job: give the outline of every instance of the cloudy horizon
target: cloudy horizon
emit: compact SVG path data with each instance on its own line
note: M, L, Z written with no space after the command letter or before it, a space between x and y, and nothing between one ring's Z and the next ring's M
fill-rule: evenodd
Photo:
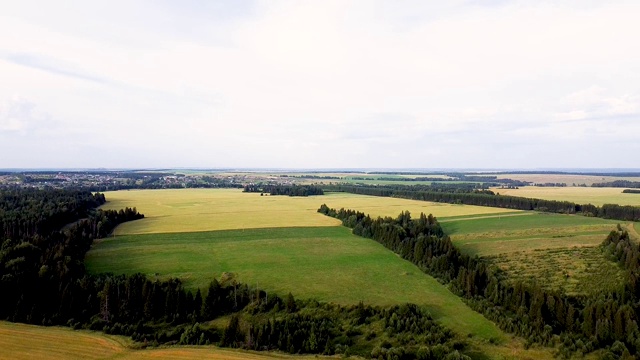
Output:
M634 156L640 152L640 50L636 36L640 33L640 3L629 1L457 1L445 2L401 1L177 1L56 1L3 2L0 7L0 168L471 168L476 169L639 168Z

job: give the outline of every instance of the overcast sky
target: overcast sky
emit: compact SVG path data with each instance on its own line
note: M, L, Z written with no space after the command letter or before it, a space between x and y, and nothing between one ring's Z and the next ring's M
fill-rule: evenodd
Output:
M20 1L0 2L0 168L67 167L117 167L412 168L640 168L640 2L636 1L326 1Z

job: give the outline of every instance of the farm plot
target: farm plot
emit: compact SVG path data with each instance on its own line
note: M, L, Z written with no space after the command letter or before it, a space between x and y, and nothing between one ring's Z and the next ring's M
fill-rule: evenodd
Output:
M457 247L469 254L482 256L503 270L502 276L508 281L534 282L548 289L564 290L567 294L585 294L595 290L616 289L623 281L623 270L603 254L599 246L611 230L615 229L620 222L609 220L571 215L551 214L528 212L526 216L509 216L463 219L442 222L443 227ZM627 227L631 225L622 223Z
M474 255L482 256L530 250L543 249L594 246L599 245L611 230L615 228L619 221L571 215L553 214L527 212L527 216L506 216L464 219L453 221L443 221L442 225L446 233L450 235L453 242L464 252Z
M106 192L107 203L102 208L109 209L120 209L124 207L135 207L145 215L144 219L123 224L116 229L115 235L179 232L190 232L235 229L290 227L340 226L338 220L317 213L317 209L324 203L331 207L338 209L342 207L359 210L374 216L396 216L402 211L408 210L415 216L422 212L441 218L456 216L488 215L512 212L514 210L464 205L457 205L340 193L331 193L325 196L303 197L271 196L261 196L257 193L245 193L237 189L183 189L181 190L149 190Z
M581 187L540 187L528 186L517 189L505 189L493 188L492 190L502 195L506 195L549 200L568 201L580 204L591 204L599 206L606 204L631 205L640 206L640 195L631 193L623 193L624 188L603 188Z
M89 253L86 260L87 269L93 273L108 272L129 274L140 272L153 278L178 277L191 289L203 288L215 277L220 277L222 273L233 273L239 281L282 295L292 292L296 297L315 299L343 304L355 304L361 301L375 305L387 305L410 302L427 306L435 317L444 325L462 334L471 334L486 339L503 337L502 333L489 321L469 308L456 296L434 279L374 241L352 235L349 229L338 226L330 227L252 229L191 233L175 233L119 236L102 240Z
M569 248L545 250L537 250L505 254L489 257L491 261L504 271L507 281L518 281L534 283L546 289L561 289L569 295L586 295L601 291L613 292L620 289L624 283L624 270L617 264L607 259L600 247Z

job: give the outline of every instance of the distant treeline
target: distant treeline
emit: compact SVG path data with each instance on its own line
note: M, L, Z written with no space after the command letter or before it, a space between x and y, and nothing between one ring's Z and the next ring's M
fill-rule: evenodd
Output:
M567 184L565 183L534 183L533 186L540 187L567 187Z
M388 197L396 197L417 200L494 207L521 210L532 210L555 213L574 214L627 221L640 221L640 207L632 206L624 206L613 204L606 204L602 206L597 206L590 204L578 204L571 202L539 199L500 195L493 195L487 192L479 193L439 192L430 188L411 186L366 186L337 185L333 186L324 186L325 190L340 191L357 194Z
M588 171L584 172L574 171L511 171L489 172L485 172L481 171L479 172L474 172L474 174L479 175L485 174L494 175L511 175L515 174L526 175L535 175L539 174L548 175L575 175L592 176L615 177L640 177L640 171L630 172L606 172Z
M417 181L446 182L475 182L486 183L490 186L497 186L507 184L514 186L525 186L530 183L518 180L508 179L498 179L498 177L494 175L472 175L461 173L444 173L445 177L420 177L420 176L412 178L392 177L380 177L376 180L383 181L401 181L406 182ZM370 174L395 175L421 175L424 173L400 172L373 172Z
M321 187L313 185L259 185L245 185L243 192L260 193L267 193L271 195L301 196L305 197L308 196L320 195L324 195L324 191Z
M126 335L146 345L173 344L209 344L258 350L279 350L295 354L299 353L356 355L388 360L399 359L469 359L460 353L466 346L465 342L434 321L425 308L410 304L383 308L364 305L346 306L319 303L313 300L299 301L290 294L284 298L227 279L224 284L214 279L204 293L186 291L179 280L153 281L141 274L121 275L104 274L93 276L86 273L83 260L93 240L109 233L120 223L144 217L134 209L115 211L101 211L94 208L106 201L103 195L69 190L20 190L0 191L0 216L4 237L0 249L0 319L43 325L65 325L103 331L110 334ZM214 318L231 315L229 323L223 330L204 324ZM382 338L375 347L370 340Z
M283 175L279 175L279 177L284 178L296 178L315 179L326 179L330 180L335 179L342 179L342 177L335 176L331 176L309 175L289 175L285 174Z
M640 194L640 189L626 189L621 192L626 193Z
M637 244L629 239L629 234L621 229L612 232L602 244L603 249L619 262L629 273L625 288L616 293L602 293L587 297L572 297L560 292L545 290L534 284L502 281L499 270L477 257L471 257L460 252L443 232L435 217L422 215L414 221L408 212L403 212L396 218L387 217L374 219L361 212L342 209L338 210L322 205L318 212L340 219L344 225L352 228L354 234L375 240L449 286L454 292L463 297L470 306L498 324L504 330L522 336L530 343L539 343L549 345L558 345L561 357L571 357L575 352L586 353L599 349L608 349L604 357L619 358L640 352L640 334L638 327L640 307L640 251Z
M626 188L640 188L640 182L636 181L618 180L610 182L594 183L593 182L592 187L605 187Z

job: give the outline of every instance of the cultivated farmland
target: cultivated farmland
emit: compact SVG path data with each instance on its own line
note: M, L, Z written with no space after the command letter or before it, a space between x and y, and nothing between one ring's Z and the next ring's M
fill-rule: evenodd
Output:
M442 225L446 233L450 235L454 244L464 252L474 255L484 256L526 250L590 246L596 246L600 244L609 232L615 228L619 221L570 215L527 212L520 216L481 217L464 219L456 221L443 221Z
M510 179L536 183L565 183L570 186L574 184L578 185L583 184L590 186L594 183L610 182L612 181L619 180L638 181L640 178L636 177L604 176L577 174L514 174L497 174L498 179Z
M145 219L123 224L116 229L116 235L177 232L187 232L255 228L326 226L340 226L340 221L316 213L319 206L324 203L331 207L338 209L342 207L356 209L375 216L396 216L402 211L408 210L416 217L422 212L441 218L455 216L487 215L514 212L510 210L475 206L445 204L393 198L387 198L340 193L330 193L324 196L308 197L262 196L257 193L245 193L236 189L191 189L187 190L150 190L105 192L108 203L102 207L106 209L120 209L124 207L135 207L145 215Z
M631 205L637 206L640 205L640 195L631 193L622 193L623 188L562 187L542 187L528 186L517 189L504 189L494 188L493 191L504 195L516 196L549 200L568 201L580 204L591 204L599 206L606 204Z
M504 216L487 218L479 217L463 220L443 221L442 225L456 246L466 253L485 257L504 271L503 275L510 281L536 282L545 288L561 289L569 294L584 294L596 291L618 288L623 281L623 271L618 265L607 259L599 246L610 231L616 228L619 223L629 229L633 229L633 224L610 220L571 215L525 212L526 215Z

